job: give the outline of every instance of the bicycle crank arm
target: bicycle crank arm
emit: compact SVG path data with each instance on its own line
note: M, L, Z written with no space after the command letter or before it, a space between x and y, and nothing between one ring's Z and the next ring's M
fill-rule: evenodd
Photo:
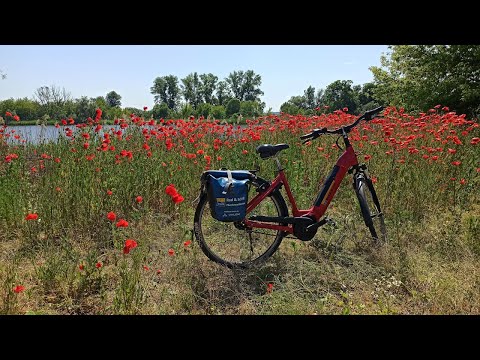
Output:
M317 229L327 223L331 224L332 225L336 228L337 226L334 220L330 219L332 218L325 217L325 218L316 223L313 224L307 227L306 229L308 232L313 231Z

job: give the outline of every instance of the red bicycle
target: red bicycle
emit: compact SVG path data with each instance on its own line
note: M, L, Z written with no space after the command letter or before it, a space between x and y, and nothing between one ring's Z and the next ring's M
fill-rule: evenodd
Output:
M298 208L285 174L277 155L280 151L290 148L287 144L270 145L266 144L258 146L256 150L262 159L274 158L277 166L277 175L273 181L268 181L256 175L256 171L239 170L231 172L236 179L249 179L250 184L246 216L242 221L232 222L223 222L215 220L208 209L208 195L203 185L194 220L194 232L201 249L209 259L225 266L247 268L261 263L271 256L278 248L283 238L290 234L303 241L308 241L314 238L318 229L323 225L332 221L327 217L322 218L347 173L353 174L353 186L360 205L361 214L374 242L380 243L386 240L386 232L383 214L376 193L365 164L359 164L356 154L348 138L348 133L363 120L370 121L384 108L378 107L360 116L353 124L332 130L326 128L316 129L302 136L303 144L325 134L341 135L345 145L344 152L339 158L324 183L311 208L304 210ZM225 171L210 170L202 174L202 185L207 174L215 176L227 176ZM280 190L283 186L291 206L293 216L289 216L288 208Z

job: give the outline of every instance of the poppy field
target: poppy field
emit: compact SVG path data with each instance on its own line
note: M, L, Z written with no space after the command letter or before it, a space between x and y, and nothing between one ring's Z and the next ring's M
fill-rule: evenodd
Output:
M425 113L413 115L394 107L385 108L384 117L361 123L349 135L360 161L367 164L385 215L387 243L377 248L366 237L358 203L349 176L344 180L327 213L337 224L337 228L326 224L309 243L287 237L272 258L261 267L251 271L229 270L209 261L201 251L193 235L193 217L199 193L201 172L210 169L260 169L259 176L268 179L274 178L275 164L270 160L262 161L254 149L262 143L288 143L290 148L282 152L280 158L300 208L309 208L340 153L333 137L325 136L302 145L299 137L315 128L334 128L351 123L357 118L345 109L331 112L317 108L317 116L279 114L247 119L244 124L228 124L219 120L192 117L185 119L145 119L134 114L115 120L115 127L105 127L101 109L84 123L77 124L71 119L60 119L57 125L63 134L57 141L34 144L25 141L10 126L0 125L0 314L457 314L480 314L480 132L478 120L457 114L446 107L438 105Z

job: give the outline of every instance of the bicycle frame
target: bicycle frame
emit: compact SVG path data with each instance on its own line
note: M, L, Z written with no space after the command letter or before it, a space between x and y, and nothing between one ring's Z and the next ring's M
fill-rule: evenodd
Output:
M306 210L298 209L296 202L289 185L283 168L280 168L276 177L267 189L254 197L247 205L246 213L249 213L257 206L269 195L274 191L283 185L287 194L292 210L293 217L300 217L304 216L314 218L317 223L325 213L331 201L335 195L342 181L349 169L353 166L358 166L358 160L355 152L351 144L347 143L345 150L339 158L328 176L324 182L322 187L312 207ZM245 219L245 225L254 228L264 228L283 231L293 234L293 225L278 225L270 223L264 223L252 220Z

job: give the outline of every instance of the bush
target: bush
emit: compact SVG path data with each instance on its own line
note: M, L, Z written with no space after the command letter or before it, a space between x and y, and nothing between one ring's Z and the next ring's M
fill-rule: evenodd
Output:
M215 119L225 119L226 117L226 111L225 107L221 105L216 105L218 106L213 106L210 113L214 118Z
M240 112L240 100L234 98L234 99L229 100L226 107L226 116L229 117L235 114Z
M152 112L152 117L156 119L165 118L167 118L169 114L169 109L166 103L161 103L163 104L157 104L153 107Z

